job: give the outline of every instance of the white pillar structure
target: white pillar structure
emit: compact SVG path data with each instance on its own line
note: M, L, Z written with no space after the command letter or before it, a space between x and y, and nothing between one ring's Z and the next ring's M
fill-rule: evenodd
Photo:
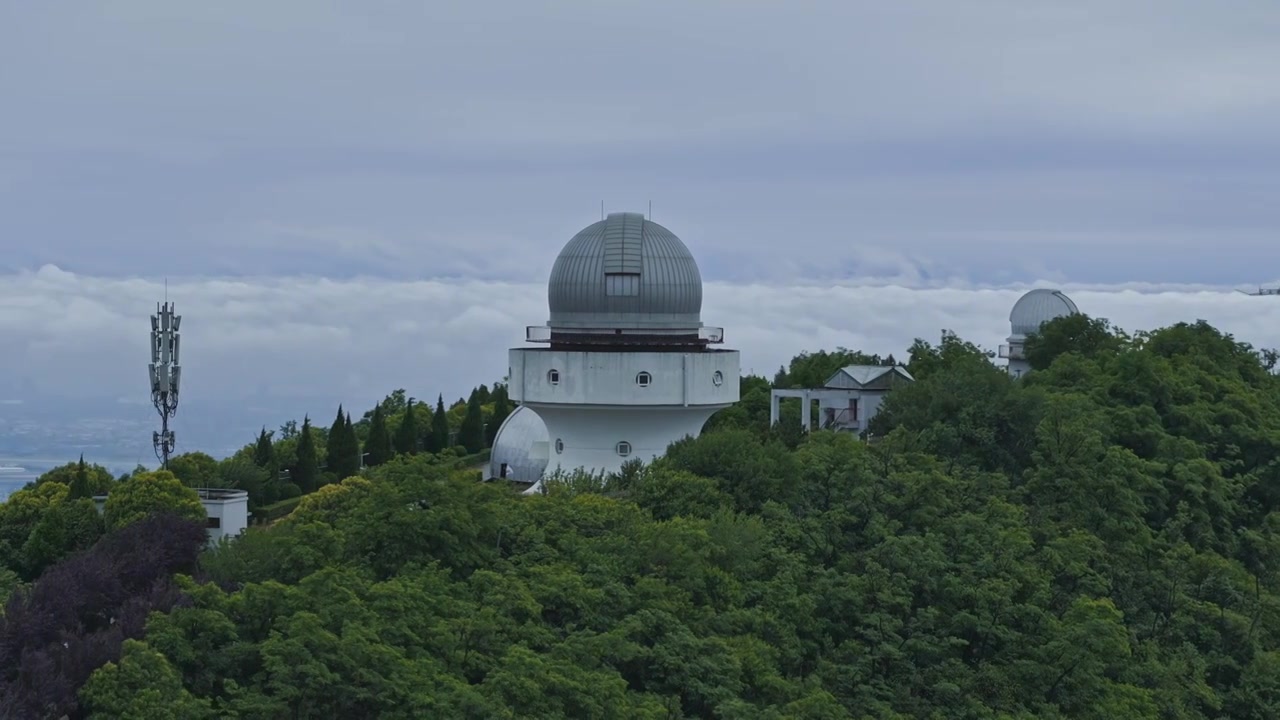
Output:
M615 213L577 233L562 250L552 269L548 291L550 315L547 325L526 328L526 341L546 345L511 349L508 393L513 400L535 412L544 421L550 446L547 470L615 472L629 459L649 461L665 452L670 443L697 434L711 414L739 400L739 352L712 348L723 341L723 331L701 323L702 284L697 264L681 240L670 231L636 213Z

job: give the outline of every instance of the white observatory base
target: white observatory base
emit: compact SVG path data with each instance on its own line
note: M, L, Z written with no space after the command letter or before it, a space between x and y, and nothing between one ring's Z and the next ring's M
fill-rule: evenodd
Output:
M637 459L648 462L664 454L671 443L689 436L696 437L712 414L739 401L739 352L730 350L698 352L591 351L531 348L519 348L510 350L509 392L511 399L536 412L546 425L550 447L547 472L583 470L594 472L617 472L626 461ZM618 454L619 442L630 445L628 454Z
M538 414L547 426L551 446L547 472L552 474L558 469L568 472L581 468L597 472L613 473L619 471L625 462L637 459L647 463L665 454L669 444L687 437L697 437L708 419L718 410L729 405L680 408L574 406L530 404L524 405ZM628 442L631 451L625 457L617 453L619 442Z

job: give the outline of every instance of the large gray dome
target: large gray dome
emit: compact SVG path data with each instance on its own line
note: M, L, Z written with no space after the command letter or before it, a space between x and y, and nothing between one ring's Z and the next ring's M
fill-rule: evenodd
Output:
M1013 336L1024 336L1037 332L1042 325L1059 317L1075 314L1079 312L1074 302L1058 289L1034 289L1023 295L1015 304L1010 315L1011 331Z
M575 235L561 251L552 269L548 290L550 314L549 324L552 328L597 329L691 330L701 327L702 284L697 264L685 245L674 233L637 213L612 213L604 220L591 224Z

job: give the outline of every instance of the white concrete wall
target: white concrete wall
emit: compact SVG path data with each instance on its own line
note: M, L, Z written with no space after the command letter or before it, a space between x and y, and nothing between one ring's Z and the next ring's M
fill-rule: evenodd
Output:
M858 420L856 424L851 424L846 428L851 431L862 432L866 431L870 421L879 411L888 391L864 391L853 391L858 403ZM840 413L848 409L848 399L834 398L820 398L819 402L820 408L818 418L818 424L820 428L825 421L825 409L829 407L835 410L836 416L840 418Z
M518 348L510 350L510 397L517 402L547 404L641 406L729 405L739 400L740 357L738 351L718 351L689 353L564 351L539 348ZM648 372L652 379L648 387L637 385L636 378L640 372ZM559 372L559 384L549 382L549 372L553 369ZM722 379L718 386L714 380L717 371Z
M739 400L740 359L737 350L687 353L567 351L538 348L517 348L510 351L510 378L508 389L511 398L537 413L546 424L550 442L547 472L582 470L616 472L631 458L649 462L663 454L671 443L687 436L697 437L709 416ZM640 372L650 373L650 385L641 387L635 380ZM622 457L617 451L618 442L630 443L631 453ZM548 371L557 370L560 382L551 384Z
M568 472L580 468L593 471L617 472L627 460L639 459L647 463L664 454L670 444L687 436L697 437L708 418L725 405L671 408L639 407L613 407L526 403L547 425L551 446L547 472L552 473L558 468ZM617 454L617 445L621 440L631 444L631 454L624 457Z
M207 529L210 543L217 543L221 537L239 535L248 525L248 501L247 496L229 499L208 499L201 501L209 518L220 518L220 527Z

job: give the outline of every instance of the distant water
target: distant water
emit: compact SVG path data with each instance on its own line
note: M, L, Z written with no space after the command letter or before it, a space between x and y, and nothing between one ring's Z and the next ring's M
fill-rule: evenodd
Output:
M28 483L34 481L38 476L34 474L13 474L5 473L0 475L0 502L6 500L10 494L19 490Z
M42 474L66 462L43 459L0 457L0 502L4 501L13 493L21 489L27 484L34 481ZM123 461L98 461L116 476L132 470L134 464ZM14 467L22 468L17 472L7 468Z

